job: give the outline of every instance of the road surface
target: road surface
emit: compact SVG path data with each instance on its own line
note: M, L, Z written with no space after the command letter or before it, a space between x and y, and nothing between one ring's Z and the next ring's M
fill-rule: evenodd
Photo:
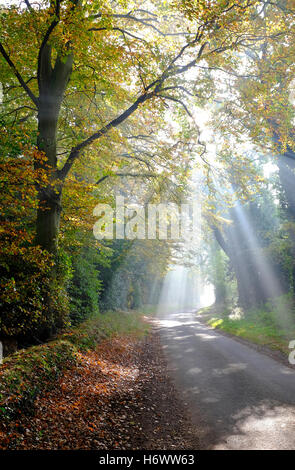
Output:
M195 313L176 313L162 318L157 322L171 373L186 402L190 405L193 420L200 429L200 449L295 449L295 370L289 368L269 357L229 337L223 335L199 322Z

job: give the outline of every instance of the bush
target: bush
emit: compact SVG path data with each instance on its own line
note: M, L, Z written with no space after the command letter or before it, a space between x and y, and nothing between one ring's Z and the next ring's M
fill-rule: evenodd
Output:
M37 247L28 247L6 256L5 262L1 267L1 283L0 306L1 310L0 321L0 338L4 343L12 339L18 340L21 345L36 343L36 338L44 340L61 328L67 326L69 320L68 297L64 286L68 280L70 273L70 267L69 260L65 255L61 255L54 261L48 253L42 251Z
M99 296L101 289L101 282L98 277L99 273L95 262L97 257L96 255L97 251L93 249L85 248L79 256L72 258L73 275L70 281L68 291L71 298L70 303L70 319L72 324L76 325L99 312Z

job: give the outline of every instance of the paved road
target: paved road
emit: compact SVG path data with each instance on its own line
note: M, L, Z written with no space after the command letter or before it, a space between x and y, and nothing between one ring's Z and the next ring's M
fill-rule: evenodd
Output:
M184 396L184 400L190 404L193 418L200 430L200 445L202 449L295 449L295 371L239 342L220 334L199 322L196 315L192 313L179 313L160 318L158 324L171 371L179 388Z

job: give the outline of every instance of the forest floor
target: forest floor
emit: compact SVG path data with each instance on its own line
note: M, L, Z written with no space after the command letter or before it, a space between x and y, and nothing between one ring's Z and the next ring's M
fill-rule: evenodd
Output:
M52 450L81 449L133 449L198 449L198 431L191 422L187 405L181 400L175 387L168 374L167 365L158 333L153 331L141 339L132 335L107 339L101 342L95 351L81 354L79 365L66 372L56 384L53 390L45 392L37 398L33 415L23 416L13 422L3 423L0 428L0 449L48 449Z

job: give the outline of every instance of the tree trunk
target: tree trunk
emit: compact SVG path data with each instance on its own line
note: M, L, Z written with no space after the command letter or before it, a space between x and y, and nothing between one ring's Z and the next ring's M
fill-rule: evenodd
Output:
M45 153L47 160L45 163L49 180L53 184L39 188L38 195L38 206L36 226L36 243L46 250L51 253L56 254L57 247L61 207L61 187L55 189L53 173L56 167L57 162L56 149L56 138L58 114L59 109L53 96L48 93L44 94L40 99L38 119L38 135L37 144L40 151ZM44 164L41 159L41 163L37 162L36 167L44 168Z
M0 338L1 343L2 341L3 352L2 350L3 356L4 357L6 357L12 354L17 351L18 347L18 343L16 338L10 337L2 337L4 338Z
M47 99L43 99L40 104L39 115L39 124L38 129L39 131L37 144L39 150L45 153L47 160L45 163L48 176L50 183L47 187L40 187L38 191L38 206L36 226L36 243L49 252L56 255L57 249L61 207L61 197L62 189L60 184L54 180L54 172L56 168L57 161L56 150L56 136L58 109L49 104L50 96ZM36 163L36 167L44 168L44 162Z
M215 304L220 305L226 304L226 292L225 285L222 283L218 283L220 284L215 283L214 286Z
M61 204L61 195L55 193L50 187L39 191L39 204L37 213L36 230L36 244L40 245L44 249L53 254L57 254L59 228L60 224Z
M295 223L295 194L294 190L295 174L295 153L289 148L286 153L278 157L279 176L281 184L285 198L282 205L285 206L286 213L289 221ZM295 256L295 232L291 224L288 229L288 233L289 239L291 243L291 252L294 260ZM289 289L290 287L295 294L295 263L293 263L292 271Z
M257 271L251 262L250 257L246 255L245 250L240 246L238 238L234 232L234 229L228 229L227 234L229 241L227 242L218 228L214 226L213 232L219 245L228 257L236 278L237 284L239 304L244 308L248 308L259 304L266 300Z
M38 150L44 153L47 159L45 163L37 159L35 163L35 168L41 168L45 170L48 176L49 183L47 187L38 187L38 197L39 201L38 206L36 226L36 243L52 254L56 254L58 246L58 238L60 221L62 186L62 181L58 180L56 176L57 163L56 144L56 139L59 113L63 97L72 69L73 57L71 53L67 56L66 61L58 56L53 69L51 65L51 47L47 44L43 49L40 62L39 79L38 122L38 137L37 142Z
M279 175L280 180L285 196L286 210L292 221L295 221L295 194L294 190L295 172L295 153L289 149L285 154L281 155L278 159Z

